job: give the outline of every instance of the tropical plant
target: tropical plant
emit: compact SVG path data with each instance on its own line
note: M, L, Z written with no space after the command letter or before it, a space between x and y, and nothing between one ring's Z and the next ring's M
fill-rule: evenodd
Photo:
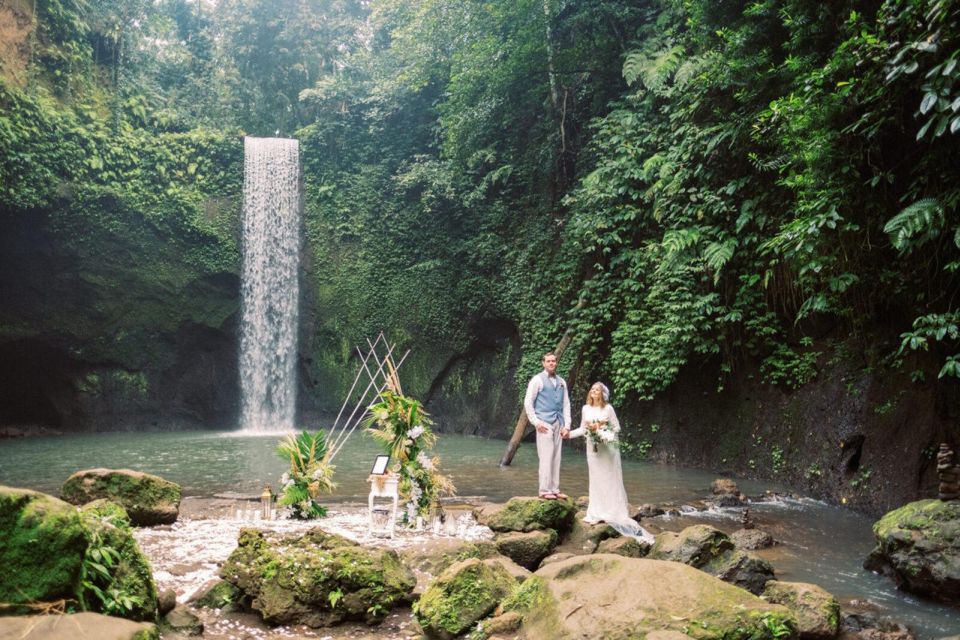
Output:
M89 526L89 542L81 566L81 579L79 595L80 604L84 610L101 612L107 615L126 617L144 604L140 597L126 592L116 584L115 574L121 561L120 552L111 546L104 535L106 529L119 526L112 516L91 516L90 521L93 526Z
M380 443L394 461L391 471L400 475L399 492L406 505L400 519L404 524L412 525L418 515L425 516L433 503L443 495L452 495L456 490L451 480L439 472L440 458L429 454L436 442L436 436L430 428L433 423L419 401L392 391L381 393L381 401L371 406L370 414L365 421L367 432Z
M307 430L297 435L289 434L280 443L277 448L278 457L290 463L290 470L281 477L281 494L277 504L290 507L294 518L307 520L325 516L328 510L316 501L320 493L331 493L336 486L332 478L335 468L330 462L330 450L327 445L325 432L321 431L311 434Z

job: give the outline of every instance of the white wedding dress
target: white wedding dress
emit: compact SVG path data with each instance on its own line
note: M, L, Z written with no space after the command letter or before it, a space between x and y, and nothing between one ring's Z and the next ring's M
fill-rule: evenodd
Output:
M594 452L594 445L588 437L586 446L589 475L589 503L584 522L591 524L604 520L620 533L653 544L654 537L630 518L626 492L623 485L620 452L616 444L598 443ZM607 404L603 407L583 405L580 427L570 432L569 437L585 437L591 422L606 422L609 429L619 435L620 425L612 405Z

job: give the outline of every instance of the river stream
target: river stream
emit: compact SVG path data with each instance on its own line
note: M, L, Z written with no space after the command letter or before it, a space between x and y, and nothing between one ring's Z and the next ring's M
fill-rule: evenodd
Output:
M153 433L113 433L40 437L0 441L0 484L36 489L57 495L64 480L77 470L96 467L127 468L156 474L181 484L185 496L208 497L225 494L258 495L266 484L276 488L286 465L274 453L278 436L246 436L209 432L161 432ZM907 624L923 639L960 633L960 612L898 591L888 579L872 574L860 566L873 546L870 518L811 499L791 498L751 504L751 513L759 528L770 532L780 544L759 553L774 565L779 580L814 582L836 595L843 603L855 600L872 602L882 614ZM501 441L441 434L436 451L441 456L441 468L453 478L461 500L502 502L516 495L536 494L536 453L533 445L523 444L510 468L496 467L506 443ZM652 503L689 504L706 497L715 473L644 462L624 461L624 481L631 504ZM368 489L366 478L379 447L357 431L335 459L337 490L326 501L345 506L365 503ZM704 521L728 533L739 528L740 509L726 509L644 521L653 530L675 530ZM560 486L568 495L577 496L587 494L587 468L583 450L571 445L564 452ZM784 494L789 489L775 484L735 478L744 494L758 496L769 490Z

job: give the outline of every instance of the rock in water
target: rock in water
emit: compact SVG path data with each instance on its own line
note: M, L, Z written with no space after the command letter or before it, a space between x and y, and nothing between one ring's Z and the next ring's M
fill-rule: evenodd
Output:
M75 599L80 587L82 565L88 543L88 536L76 508L54 497L34 491L0 486L0 566L2 573L0 580L0 602L14 605L54 601L62 598Z
M913 502L886 514L873 527L877 545L865 562L865 567L891 576L900 588L953 604L960 604L960 501L932 499Z
M251 599L251 608L259 612L268 624L305 624L312 627L329 626L345 620L361 620L372 623L383 619L395 606L408 602L416 582L413 573L401 563L396 551L379 548L366 548L345 538L314 528L303 534L288 534L250 529L241 529L238 545L221 569L221 577L240 589Z
M122 505L126 510L131 522L137 526L150 526L160 524L170 524L176 521L182 493L179 485L154 475L128 470L115 470L98 468L77 472L70 477L61 488L61 497L70 504L80 505L99 499L107 499Z
M515 589L516 581L500 564L492 560L468 559L452 565L431 584L414 606L414 613L426 636L431 639L450 640L464 633L493 611L502 600Z
M190 611L187 607L181 606L177 606L165 616L163 624L164 628L176 634L184 636L199 636L203 634L204 626L200 619Z
M504 505L489 505L475 510L474 514L478 522L498 532L507 532L511 531L526 532L537 530L553 529L562 537L573 524L576 509L572 500L545 500L529 497L513 497Z
M766 561L736 549L730 538L722 532L708 525L695 525L687 528L678 533L664 532L658 536L648 555L652 559L680 562L702 570L730 583L741 587L755 594L761 593L766 582L774 577L773 567Z
M498 551L521 566L531 570L536 569L540 563L556 546L558 539L557 533L551 529L541 531L519 532L511 532L500 534L495 541Z
M603 554L576 556L544 566L520 588L524 594L522 598L513 596L504 603L504 609L517 610L523 615L523 630L528 638L548 638L555 640L594 638L621 640L644 637L655 631L672 631L670 638L685 633L700 639L747 637L758 639L796 638L795 617L784 607L770 603L684 564Z
M725 553L734 549L734 544L726 534L708 525L696 525L686 528L678 533L666 532L659 534L649 554L650 559L666 560L684 563L694 567L699 568Z

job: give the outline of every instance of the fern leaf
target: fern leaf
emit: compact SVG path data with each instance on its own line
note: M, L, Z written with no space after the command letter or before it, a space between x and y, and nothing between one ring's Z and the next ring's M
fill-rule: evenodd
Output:
M723 241L716 241L709 244L703 251L703 255L706 265L715 275L715 282L718 280L720 271L732 257L737 246L737 242L735 238L729 238Z
M903 253L907 253L939 235L944 223L944 213L942 205L935 198L926 198L914 202L888 221L884 228L884 232L888 234L894 247Z

